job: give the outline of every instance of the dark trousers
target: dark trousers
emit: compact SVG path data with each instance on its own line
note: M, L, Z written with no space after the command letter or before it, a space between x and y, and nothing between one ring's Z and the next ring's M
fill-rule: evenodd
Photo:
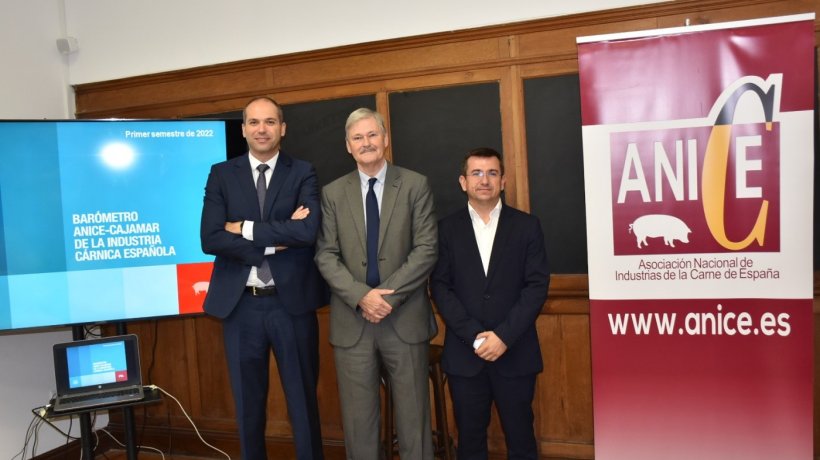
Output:
M288 313L278 296L255 297L245 292L234 311L223 322L224 344L235 405L243 460L266 460L265 432L268 388L269 384L269 361L271 348L275 356L285 397L293 433L298 460L322 460L323 456L316 389L318 381L318 324L315 312L297 316Z
M505 377L497 373L492 366L486 366L478 375L471 377L448 375L449 384L458 433L458 441L457 456L458 460L484 460L488 459L487 432L490 421L492 404L495 403L504 433L509 459L536 460L538 455L534 431L534 416L532 408L536 378L536 374L518 377Z

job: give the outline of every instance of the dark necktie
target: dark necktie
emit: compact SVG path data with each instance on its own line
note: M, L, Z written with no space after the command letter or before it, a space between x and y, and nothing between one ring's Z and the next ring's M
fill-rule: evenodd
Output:
M264 212L264 206L267 187L265 172L270 167L263 163L256 167L259 173L256 186L258 201L260 209L260 215L263 216ZM267 284L271 282L272 278L272 274L266 256L261 264L257 269L257 276L263 283Z
M366 195L366 222L367 254L367 264L366 281L369 286L374 287L379 285L380 279L378 265L378 250L379 228L379 208L374 188L377 178L369 178L369 190Z

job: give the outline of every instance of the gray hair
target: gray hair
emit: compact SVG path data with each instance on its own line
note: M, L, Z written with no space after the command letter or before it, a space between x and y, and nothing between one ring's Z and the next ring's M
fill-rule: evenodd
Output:
M352 112L347 119L345 126L345 135L347 138L347 134L351 126L363 119L372 118L376 121L382 133L386 135L386 129L384 120L381 114L369 108L359 108Z

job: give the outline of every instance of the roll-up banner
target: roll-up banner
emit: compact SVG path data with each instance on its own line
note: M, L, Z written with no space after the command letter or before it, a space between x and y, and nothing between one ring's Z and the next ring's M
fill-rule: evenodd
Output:
M813 233L814 13L738 22L578 38L581 89L589 274L595 449L596 459L811 459L813 454Z

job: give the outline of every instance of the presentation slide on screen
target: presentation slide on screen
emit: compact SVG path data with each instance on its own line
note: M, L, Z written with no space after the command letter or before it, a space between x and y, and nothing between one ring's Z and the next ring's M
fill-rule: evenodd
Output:
M29 121L25 122L0 122L0 323L0 330L57 325L102 322L200 312L214 257L202 254L198 232L206 179L211 165L226 158L224 121Z
M72 347L67 349L67 361L69 376L69 388L76 388L127 381L127 361L124 342L112 342L79 347Z

